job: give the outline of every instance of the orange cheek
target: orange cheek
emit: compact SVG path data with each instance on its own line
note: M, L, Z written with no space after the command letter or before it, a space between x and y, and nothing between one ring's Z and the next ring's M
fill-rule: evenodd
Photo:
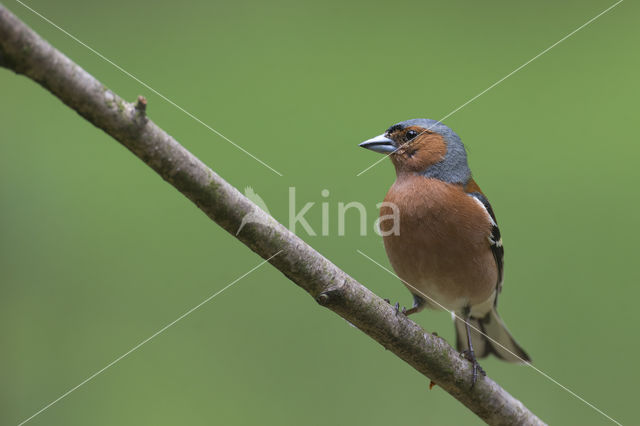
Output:
M421 172L425 170L432 165L441 161L444 157L447 151L445 142L440 134L431 133L420 136L399 153L392 159L398 171Z
M447 151L445 143L441 135L436 134L428 134L419 139L415 157L420 166L428 167L442 160L444 157Z

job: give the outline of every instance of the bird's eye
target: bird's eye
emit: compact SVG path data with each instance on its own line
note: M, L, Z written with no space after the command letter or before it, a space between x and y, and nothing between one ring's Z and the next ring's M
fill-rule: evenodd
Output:
M418 134L418 132L414 130L410 130L406 132L405 137L406 141L409 141L416 137Z

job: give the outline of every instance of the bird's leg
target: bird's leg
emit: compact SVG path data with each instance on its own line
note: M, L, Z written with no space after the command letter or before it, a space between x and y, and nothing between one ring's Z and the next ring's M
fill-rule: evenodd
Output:
M417 295L413 294L413 298L414 300L412 308L408 309L403 308L402 312L407 316L416 313L420 311L424 308L425 303L424 299Z
M473 365L472 380L472 384L471 388L473 388L477 381L478 370L483 375L487 375L477 361L472 344L470 327L469 322L471 317L470 312L470 308L466 307L463 312L468 344L469 349L462 352L463 356L470 361Z
M414 294L413 297L414 300L412 308L408 309L405 307L400 308L399 302L396 302L394 306L396 315L400 312L407 316L420 311L425 307L425 301L421 297ZM391 305L390 299L386 298L382 299Z

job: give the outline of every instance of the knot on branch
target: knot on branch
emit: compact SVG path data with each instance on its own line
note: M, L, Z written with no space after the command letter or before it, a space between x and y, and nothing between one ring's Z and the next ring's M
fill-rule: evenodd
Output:
M141 95L137 97L137 101L134 106L134 113L135 111L134 117L135 121L139 123L144 125L148 121L146 114L147 102L146 98Z
M328 306L342 297L342 289L339 287L335 287L322 292L315 297L316 302L322 306Z
M135 108L143 117L146 113L147 102L146 98L140 95L137 100L136 105L135 103Z

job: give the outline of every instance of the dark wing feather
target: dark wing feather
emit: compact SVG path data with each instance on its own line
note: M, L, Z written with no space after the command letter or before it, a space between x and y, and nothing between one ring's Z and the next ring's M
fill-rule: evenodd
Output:
M498 290L500 292L503 278L504 260L504 249L499 228L492 208L489 202L485 196L478 192L473 192L468 194L480 201L492 219L492 227L489 239L490 246L495 259L498 270L498 275L497 286Z

